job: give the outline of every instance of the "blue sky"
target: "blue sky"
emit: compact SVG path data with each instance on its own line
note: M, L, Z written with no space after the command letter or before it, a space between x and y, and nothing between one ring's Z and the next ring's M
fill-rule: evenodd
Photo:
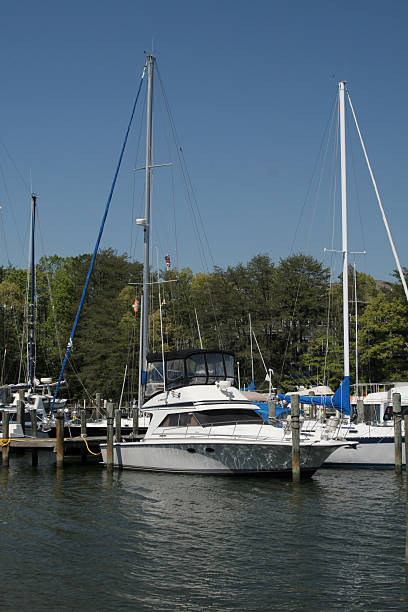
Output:
M400 1L304 1L178 0L147 3L127 0L3 2L0 7L1 96L0 101L0 200L2 219L0 229L0 264L26 265L30 172L39 200L40 227L39 254L77 255L93 249L144 61L144 51L154 50L190 174L208 240L207 263L224 267L244 262L260 252L269 254L275 262L297 250L307 252L329 264L322 248L330 247L331 208L330 179L323 181L318 202L312 189L306 198L339 80L347 80L402 265L408 265L406 186L407 135L406 31L408 4ZM388 280L395 265L357 142L350 141L350 249L369 251L357 264L360 270ZM175 260L176 242L173 231L173 199L176 207L178 263L199 272L203 267L176 168L155 170L154 200L155 242L160 248L160 265L165 251ZM133 219L142 215L143 173L133 174L135 164L143 165L143 155L136 156L139 129L142 119L140 106L101 245L130 253L136 234ZM172 161L165 139L163 104L155 119L155 162ZM140 235L135 257L142 258ZM336 248L340 247L340 235L336 228Z

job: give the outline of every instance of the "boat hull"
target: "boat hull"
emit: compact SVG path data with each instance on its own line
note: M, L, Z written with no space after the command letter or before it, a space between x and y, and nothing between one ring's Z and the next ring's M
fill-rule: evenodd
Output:
M346 439L358 442L357 447L342 447L336 450L325 462L324 467L367 468L374 468L393 469L395 465L395 442L393 436L383 436L381 437L367 437L353 438L349 437ZM405 445L403 440L402 449L402 459L404 465L405 463Z
M153 442L132 442L113 445L113 462L116 467L139 470L199 474L218 474L223 475L246 474L286 474L292 472L292 447L290 443L284 444L275 444L246 442L198 441L191 441ZM318 469L333 450L332 446L315 444L301 447L300 456L300 468L302 473L311 475ZM101 445L103 462L106 463L107 455L106 445Z

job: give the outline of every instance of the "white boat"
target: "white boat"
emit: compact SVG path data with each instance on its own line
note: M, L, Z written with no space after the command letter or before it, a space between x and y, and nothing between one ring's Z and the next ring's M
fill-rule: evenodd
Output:
M139 441L115 443L113 447L113 462L116 467L140 470L201 474L233 475L238 474L290 474L292 470L292 437L290 425L286 427L276 427L266 423L252 402L233 386L233 357L232 353L192 349L164 354L165 371L173 376L172 382L166 384L167 389L154 393L153 385L162 386L157 380L157 372L163 361L149 361L147 383L153 394L142 408L152 417L145 436ZM300 431L300 469L302 475L312 475L336 448L343 446L346 442L322 437L320 433ZM101 445L102 456L105 463L107 458L107 445Z
M342 282L343 288L343 326L344 348L344 378L341 386L334 395L333 399L337 396L338 401L335 406L332 399L324 400L313 398L301 397L299 401L310 404L332 406L337 410L340 418L332 418L326 423L313 421L305 422L304 428L310 431L326 430L327 435L339 435L350 441L357 443L355 447L344 447L336 450L325 462L325 466L336 467L395 467L395 442L392 415L392 394L401 392L402 406L408 406L408 386L401 383L388 391L380 391L368 394L364 399L364 422L354 423L350 402L349 330L348 268L347 209L346 155L345 128L345 82L339 82L339 91L341 166L342 228L342 244L343 266ZM408 290L382 205L351 101L347 91L348 98L381 211L406 296L408 300ZM405 464L405 448L402 453Z
M292 443L291 430L266 424L255 408L234 386L234 356L226 351L194 350L148 355L148 330L150 228L151 212L152 116L153 80L155 57L147 55L147 89L145 189L145 217L136 221L144 230L143 290L140 334L139 389L139 409L151 414L151 421L144 437L139 441L121 441L113 445L113 463L116 467L144 470L207 474L279 474L292 472ZM300 473L312 474L334 450L345 443L332 439L323 440L317 433L302 433L300 445ZM107 462L107 445L101 445L103 461Z

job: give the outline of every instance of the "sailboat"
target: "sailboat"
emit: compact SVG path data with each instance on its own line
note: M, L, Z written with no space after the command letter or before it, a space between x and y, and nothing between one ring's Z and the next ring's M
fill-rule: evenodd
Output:
M51 390L53 386L52 379L47 377L39 380L35 378L35 296L36 292L35 277L35 232L37 213L37 194L31 193L30 227L29 266L28 272L30 289L27 341L27 372L26 381L8 385L8 389L13 401L1 407L9 413L14 436L23 435L25 431L29 434L31 429L30 409L35 409L37 416L38 426L41 436L41 430L45 423L49 422L49 415L52 398ZM25 422L17 426L17 404L20 398L25 402ZM66 399L57 398L56 408L65 408Z
M303 426L305 430L325 429L327 435L340 435L350 441L357 442L356 446L338 448L325 462L325 466L336 467L348 467L393 468L395 463L395 444L393 422L392 418L386 418L387 410L389 416L393 393L402 394L402 405L408 405L408 384L400 383L388 391L369 393L364 400L365 408L375 407L375 410L365 409L366 415L362 422L355 423L350 398L349 328L348 244L346 151L345 122L345 103L346 83L342 80L338 85L340 126L341 195L342 207L342 254L343 258L342 275L343 310L343 343L344 379L333 397L319 397L300 396L299 403L329 408L336 411L338 417L331 417L327 423L312 421L305 421ZM408 291L396 250L394 245L381 201L349 94L348 98L385 225L407 299ZM278 399L290 401L290 396L278 395ZM403 447L403 460L405 463L405 451Z
M144 230L144 265L140 344L139 407L152 419L142 440L117 442L113 446L113 462L116 467L141 470L203 474L278 474L291 473L292 440L291 430L268 425L256 411L256 407L234 386L234 357L229 351L196 349L148 354L149 260L151 224L152 106L155 57L147 55L147 104L145 184L145 217L136 221ZM312 475L337 447L344 446L344 441L322 439L316 432L302 432L300 438L300 469L303 474ZM107 462L107 445L101 445L103 461Z

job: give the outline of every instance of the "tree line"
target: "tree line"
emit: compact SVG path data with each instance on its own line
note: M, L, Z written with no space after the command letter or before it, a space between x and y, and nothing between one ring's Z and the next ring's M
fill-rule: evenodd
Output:
M312 257L299 252L275 263L267 254L257 255L246 264L214 269L211 273L193 273L189 268L165 270L152 276L149 310L150 351L161 351L160 305L165 350L199 347L200 336L204 348L221 348L233 351L239 364L241 383L249 383L251 379L251 340L249 330L249 314L253 330L253 359L256 389L267 389L265 370L273 369L273 386L286 392L302 385L328 384L336 389L343 374L343 335L341 278L331 283L329 270ZM74 401L102 392L102 397L119 399L126 367L125 399L130 400L137 395L140 308L135 300L140 302L142 265L111 249L106 249L98 254L80 319L65 377L68 386L61 391ZM366 273L356 273L357 297L350 291L350 356L351 382L355 382L356 342L360 382L408 380L408 308L400 282L379 283ZM91 259L90 253L74 257L44 256L36 266L35 327L35 376L57 379ZM0 298L1 384L21 382L26 379L27 298L27 272L10 266L0 268ZM353 271L350 267L349 287L354 287ZM355 309L357 303L357 334Z

